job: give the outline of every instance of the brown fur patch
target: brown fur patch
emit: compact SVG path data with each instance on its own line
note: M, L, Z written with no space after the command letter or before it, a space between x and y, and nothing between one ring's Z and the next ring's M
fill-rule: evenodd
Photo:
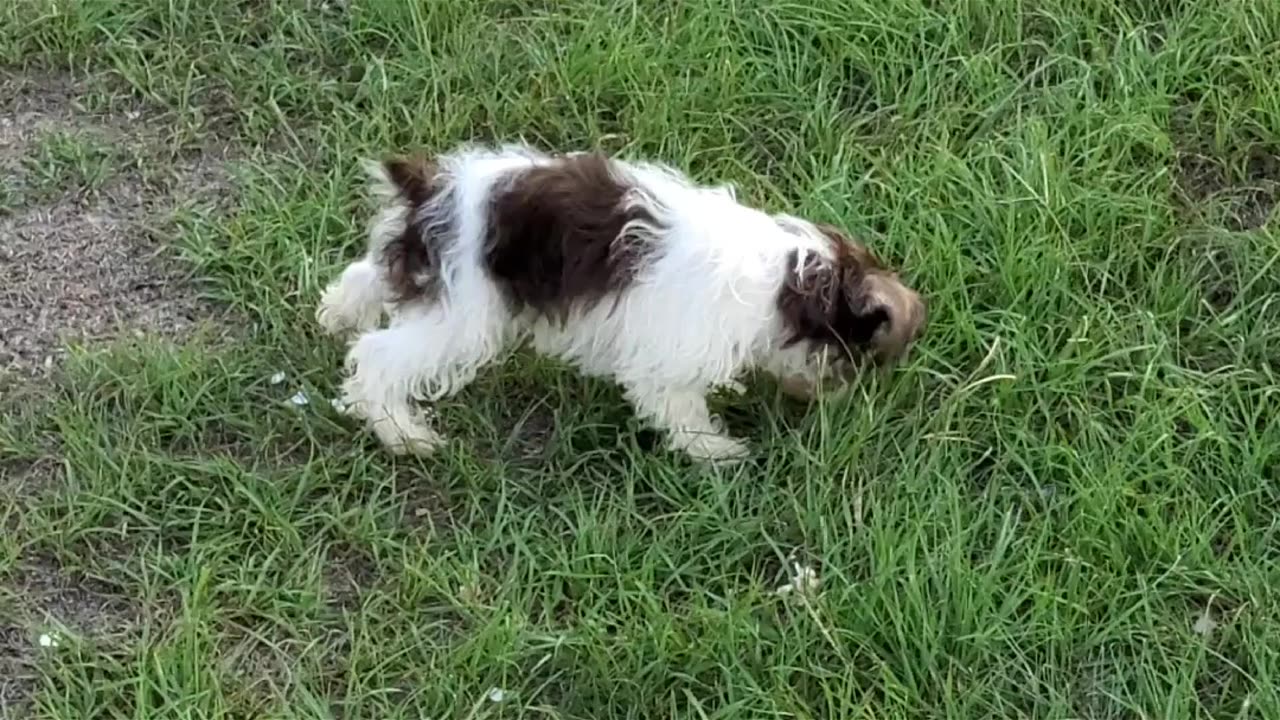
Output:
M859 288L865 271L859 266L812 256L807 257L799 270L794 271L799 259L798 251L792 251L787 257L788 277L779 294L777 305L791 333L787 345L805 341L842 348L850 352L869 343L876 330L890 318L884 308L868 307Z
M505 189L495 194L490 207L490 225L485 257L488 270L513 304L561 317L576 304L595 302L626 287L653 249L621 236L626 225L633 221L654 222L654 218L642 208L626 208L623 203L630 188L613 173L608 158L598 153L563 157L550 164L524 171Z
M418 207L428 202L436 192L435 177L438 169L435 163L421 156L402 158L392 158L384 161L384 167L390 179L411 206Z
M825 223L815 223L815 227L826 236L837 259L837 264L843 267L851 268L855 267L860 268L867 272L885 270L885 264L863 244L855 240L839 228Z
M404 302L424 297L433 297L438 289L440 262L440 238L443 224L430 217L423 217L423 208L428 205L440 190L435 163L421 157L388 159L384 163L384 170L406 204L409 214L408 221L400 235L385 245L382 251L382 260L395 302Z
M860 349L869 348L884 358L900 356L917 334L924 319L924 306L918 295L900 282L871 251L833 226L820 224L816 228L829 238L833 253L832 259L809 255L797 272L798 250L788 254L788 277L778 296L777 305L790 331L789 344L804 342L841 349L851 356Z

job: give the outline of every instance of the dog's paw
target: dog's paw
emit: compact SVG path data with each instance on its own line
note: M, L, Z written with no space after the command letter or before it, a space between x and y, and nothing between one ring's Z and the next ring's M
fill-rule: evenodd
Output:
M714 390L735 396L742 396L746 394L748 390L747 386L743 383L737 380L730 380L722 384L715 386Z
M395 443L387 446L391 453L397 455L409 455L419 457L428 457L446 443L442 435L433 434L429 436L406 436Z
M328 336L337 337L354 336L377 328L379 317L376 313L366 312L355 315L348 314L340 307L322 302L315 314L316 322Z
M381 423L374 429L389 452L395 455L409 455L421 457L429 456L446 443L444 436L423 423L416 423L407 427L401 427L389 428Z
M315 318L318 325L329 335L338 335L350 327L349 318L342 312L340 295L341 287L336 284L332 284L323 291L318 305L315 312Z
M322 294L315 315L316 322L327 335L336 337L352 334L357 334L376 329L380 322L383 311L382 305L351 297L349 289L337 282L327 287Z
M397 408L390 412L378 405L372 412L369 406L353 400L349 392L335 407L342 406L342 414L348 417L365 420L367 427L371 429L385 449L393 455L410 455L422 457L430 455L446 443L446 438L432 427L430 420L431 414L427 412L417 413L405 412Z
M321 306L316 313L316 321L327 336L338 336L344 332L341 322L332 309L326 306Z
M682 433L673 439L673 444L694 460L721 465L733 464L747 457L750 452L748 447L744 442L725 435Z

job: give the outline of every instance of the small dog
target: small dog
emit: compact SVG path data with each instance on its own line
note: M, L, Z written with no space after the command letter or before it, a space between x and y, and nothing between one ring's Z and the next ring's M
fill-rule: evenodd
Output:
M317 321L329 334L359 333L349 350L343 402L394 453L427 454L443 441L411 398L437 399L456 393L501 353L529 340L537 352L562 358L589 375L609 377L620 383L638 415L666 433L671 448L703 461L735 460L747 454L746 444L725 434L708 410L705 395L756 369L774 375L789 394L810 397L823 386L845 384L862 357L880 363L901 358L925 323L925 304L869 251L833 227L785 215L770 215L739 203L730 187L700 187L672 168L587 153L548 155L525 146L465 147L437 158L399 158L367 163L374 193L385 203L369 229L367 253L324 290Z

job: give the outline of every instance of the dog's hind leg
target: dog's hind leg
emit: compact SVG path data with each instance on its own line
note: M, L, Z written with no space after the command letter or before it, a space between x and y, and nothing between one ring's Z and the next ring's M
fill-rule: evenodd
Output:
M401 308L390 327L365 333L355 341L346 358L350 375L343 387L343 402L351 415L365 419L382 443L394 454L428 454L443 442L443 438L413 404L414 399L434 400L451 395L473 380L479 370L503 350L509 339L507 317L476 317L505 311L490 304L472 308L465 318L461 310L446 303Z

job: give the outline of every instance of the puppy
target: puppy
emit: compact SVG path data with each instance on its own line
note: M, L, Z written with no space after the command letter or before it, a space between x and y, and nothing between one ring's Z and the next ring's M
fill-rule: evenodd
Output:
M324 290L316 318L328 334L358 334L349 350L343 400L352 415L363 419L391 453L427 454L443 441L411 399L437 400L460 390L501 353L521 343L570 362L585 373L620 382L637 415L664 431L671 448L703 461L733 460L747 454L746 444L723 433L704 400L710 389L736 385L736 379L757 369L778 377L787 393L806 397L846 382L861 358L883 363L901 358L922 328L926 315L923 300L869 251L835 228L786 215L770 215L737 202L731 188L698 186L673 168L585 153L549 155L524 146L464 147L436 158L397 158L367 165L383 207L370 226L367 253Z

